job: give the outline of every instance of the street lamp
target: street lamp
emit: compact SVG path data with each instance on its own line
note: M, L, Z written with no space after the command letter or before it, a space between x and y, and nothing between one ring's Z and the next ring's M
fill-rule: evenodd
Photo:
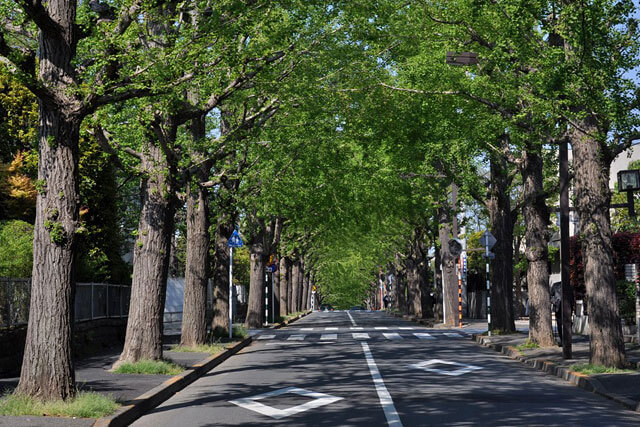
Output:
M633 193L635 191L640 190L640 170L624 170L618 172L617 176L618 180L618 191L627 193L627 202L626 207L628 208L629 216L634 219L636 217L634 204Z

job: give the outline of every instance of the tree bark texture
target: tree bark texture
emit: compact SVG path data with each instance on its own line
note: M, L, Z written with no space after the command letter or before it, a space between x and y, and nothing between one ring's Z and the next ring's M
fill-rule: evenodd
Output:
M492 233L497 241L492 250L496 255L492 263L491 298L491 318L492 328L506 332L515 332L515 321L513 311L513 225L509 187L510 180L505 159L493 159L491 161L491 180L490 195L487 205L489 213Z
M295 311L293 301L293 297L294 279L295 279L293 266L294 267L295 263L292 259L288 258L288 262L287 266L288 272L287 281L288 279L287 290L287 311L289 315Z
M293 263L292 272L292 308L291 312L294 313L299 311L298 306L299 297L300 289L300 281L301 283L300 276L301 276L300 271L300 261L296 259Z
M248 328L257 328L262 327L264 315L264 306L265 268L266 264L265 260L264 239L264 232L260 232L260 235L254 239L250 247L250 288L246 324Z
M444 324L451 326L457 326L458 322L458 281L455 268L456 258L449 250L448 243L451 238L451 220L449 212L444 209L439 209L439 220L440 226L439 231L440 255L442 266L443 295L444 313Z
M307 305L309 293L309 274L305 273L303 277L302 295L301 306L301 310L307 310Z
M280 266L279 270L280 280L280 316L285 317L289 313L288 308L288 300L290 280L290 260L286 257L282 257L280 260Z
M616 367L623 367L626 362L624 343L617 301L609 207L611 195L608 187L611 157L604 151L606 142L601 143L592 136L599 134L595 124L583 119L580 130L573 128L570 135L572 147L575 176L575 194L576 206L579 217L580 234L582 238L582 250L584 265L584 276L589 305L590 347L590 361L594 364Z
M38 182L42 184L37 197L33 249L33 260L30 311L23 361L17 392L43 399L66 399L75 395L75 379L72 355L73 313L74 305L74 274L75 266L74 253L79 216L78 210L79 194L78 162L79 156L79 131L82 118L77 115L77 104L68 85L74 74L73 63L76 53L76 3L63 0L51 0L42 5L54 23L47 34L41 31L38 40L38 80L56 94L56 100L39 100L38 167ZM51 32L57 32L56 36L50 36Z
M213 336L228 336L229 320L229 261L230 249L226 244L234 229L233 222L227 214L219 214L215 234L215 247L213 265L213 308L211 328Z
M186 265L183 310L181 336L181 346L195 346L205 344L207 336L206 311L206 297L210 263L209 256L209 225L208 190L194 183L187 184L187 234Z
M524 161L522 165L523 193L524 202L523 213L525 224L525 232L526 244L525 255L528 261L527 276L527 281L529 293L529 338L541 346L551 346L555 344L553 336L550 301L548 264L549 216L549 211L546 203L543 185L543 160L538 149L530 146L523 156Z
M141 201L142 207L134 250L130 309L123 352L114 367L124 362L136 362L141 359L151 359L158 360L162 358L163 320L170 251L171 237L174 225L175 204L175 185L171 180L176 174L162 150L155 143L148 143L142 162L142 167L146 174L141 183Z

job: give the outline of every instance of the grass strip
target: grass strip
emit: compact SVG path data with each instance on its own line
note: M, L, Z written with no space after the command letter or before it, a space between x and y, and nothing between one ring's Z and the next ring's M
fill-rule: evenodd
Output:
M88 418L98 418L112 414L121 406L110 396L103 395L95 392L79 392L75 398L64 401L60 400L50 401L45 401L24 395L14 394L8 394L0 397L0 415L9 416L48 416L65 417Z
M231 345L235 344L236 342L221 344L223 343L213 343L194 346L185 346L179 345L172 348L171 347L171 351L178 352L193 352L214 354L219 353L223 351Z
M638 371L630 369L622 369L618 368L592 364L585 363L583 364L577 364L571 365L570 370L581 373L586 375L599 374L605 374L628 373L633 373Z
M517 346L515 348L522 353L526 350L529 349L535 349L540 348L539 344L529 339L527 339L524 343Z
M152 360L144 359L134 363L126 362L120 365L114 372L121 374L134 374L157 375L176 375L182 372L184 369L178 365L164 360Z

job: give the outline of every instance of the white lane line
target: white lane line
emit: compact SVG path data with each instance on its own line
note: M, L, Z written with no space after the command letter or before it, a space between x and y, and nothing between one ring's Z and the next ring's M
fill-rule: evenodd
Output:
M388 391L369 348L368 343L362 342L361 344L370 372L382 407L388 424L390 426L395 426L402 427L402 423Z
M350 312L351 311L347 311L347 313L352 323L352 324L354 327L357 326L357 325Z
M350 330L363 330L363 327L350 327Z
M326 327L325 330L337 330L340 328L336 327Z
M307 336L303 334L295 334L289 336L288 340L293 341L302 341Z
M384 326L383 326L381 327L376 327L373 329L380 330L386 330L389 328Z
M256 339L261 340L269 340L275 338L275 335L261 335Z
M431 335L432 334L426 333L414 333L413 335L420 339L427 339L432 340L436 338Z
M337 334L322 334L320 339L323 340L336 340L337 338Z
M399 327L400 330L413 330L417 328L414 327Z
M464 337L461 334L457 333L445 333L443 334L450 337L460 338Z
M352 333L353 338L356 339L368 339L370 338L368 334L369 333Z
M304 331L311 331L315 328L311 327L309 328L302 328L299 330Z
M402 339L404 338L397 333L383 333L384 337L390 340L395 340Z

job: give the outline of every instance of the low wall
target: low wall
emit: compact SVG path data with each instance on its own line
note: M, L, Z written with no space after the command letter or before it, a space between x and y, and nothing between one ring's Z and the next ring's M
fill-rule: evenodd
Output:
M90 355L117 344L123 343L126 330L126 318L119 319L101 319L74 323L74 357L78 358ZM3 344L0 348L0 377L7 377L19 375L24 349L26 334L26 326L19 326L0 330L0 340Z

